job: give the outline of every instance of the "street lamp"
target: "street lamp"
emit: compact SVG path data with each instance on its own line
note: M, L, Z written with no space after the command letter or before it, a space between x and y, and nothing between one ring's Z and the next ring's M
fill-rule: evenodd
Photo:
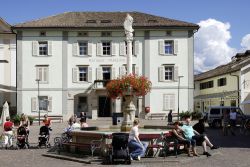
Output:
M178 76L178 122L179 120L179 99L180 85L180 78L185 77L183 76Z
M39 95L40 97L39 93L40 95L39 89L39 85L40 79L36 79L38 86L38 115L39 127L40 125L40 102Z

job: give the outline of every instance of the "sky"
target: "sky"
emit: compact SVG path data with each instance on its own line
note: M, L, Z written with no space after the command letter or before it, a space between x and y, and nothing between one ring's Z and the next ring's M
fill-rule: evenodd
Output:
M138 11L174 19L195 23L200 25L200 29L195 35L195 70L199 72L203 72L229 62L234 55L239 52L243 52L248 49L250 49L250 25L249 12L250 0L177 0L13 0L9 1L5 0L0 0L0 16L12 25L61 13L71 11Z

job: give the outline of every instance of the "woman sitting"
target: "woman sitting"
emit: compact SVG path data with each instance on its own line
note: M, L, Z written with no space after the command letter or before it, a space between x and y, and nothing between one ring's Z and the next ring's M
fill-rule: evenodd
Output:
M144 156L147 146L146 144L141 142L139 138L139 133L138 128L139 124L139 120L136 119L135 121L134 119L133 126L130 131L128 140L128 144L129 148L133 151L130 154L130 159L133 160L140 160L141 157Z
M29 121L28 116L23 113L22 112L20 120L20 124L19 127L23 126L24 127L25 127L27 133L29 136L29 125L30 125Z
M185 139L185 138L179 126L180 125L179 122L175 122L174 125L174 129L172 131L175 136L176 136L177 140L177 144L181 144L185 145L185 146L187 150L187 151L189 157L193 156L191 154L190 146L192 145L192 151L194 156L198 156L197 152L196 151L196 144L194 140L189 140Z

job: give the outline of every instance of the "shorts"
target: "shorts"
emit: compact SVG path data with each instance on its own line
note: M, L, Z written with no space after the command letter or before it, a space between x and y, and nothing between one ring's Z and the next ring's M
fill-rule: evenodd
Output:
M200 145L201 143L205 141L204 135L196 135L191 138L196 141L196 144Z

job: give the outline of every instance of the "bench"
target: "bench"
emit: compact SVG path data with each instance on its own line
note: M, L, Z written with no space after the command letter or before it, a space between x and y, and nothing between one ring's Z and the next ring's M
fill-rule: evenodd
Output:
M147 118L152 120L154 118L158 118L162 119L162 120L167 118L167 114L165 113L152 113L148 116L149 117Z
M55 122L61 122L59 123L63 122L63 116L61 115L49 115L47 116L51 119L52 123ZM35 122L39 122L39 116L31 116L35 118L34 121ZM43 122L41 121L45 118L44 117L42 114L40 117L40 122Z

